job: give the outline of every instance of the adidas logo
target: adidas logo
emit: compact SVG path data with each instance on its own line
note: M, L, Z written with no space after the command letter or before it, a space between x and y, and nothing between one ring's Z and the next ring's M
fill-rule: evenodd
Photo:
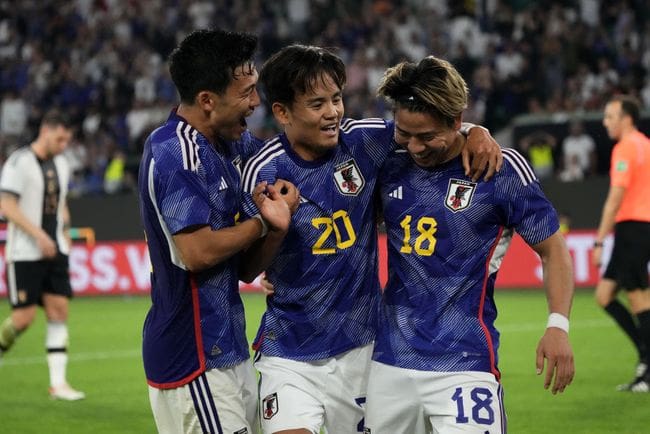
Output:
M220 191L224 190L228 188L228 185L223 177L221 177L221 179L219 187L219 191Z
M403 197L402 190L402 186L399 186L399 187L392 191L388 196L392 198L399 199L401 200Z

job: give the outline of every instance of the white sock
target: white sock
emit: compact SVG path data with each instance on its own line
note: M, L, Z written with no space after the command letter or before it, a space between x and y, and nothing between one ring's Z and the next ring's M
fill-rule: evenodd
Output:
M49 369L50 383L50 387L56 387L66 383L66 369L68 358L67 352L68 336L67 324L64 322L47 321L46 340L47 360Z

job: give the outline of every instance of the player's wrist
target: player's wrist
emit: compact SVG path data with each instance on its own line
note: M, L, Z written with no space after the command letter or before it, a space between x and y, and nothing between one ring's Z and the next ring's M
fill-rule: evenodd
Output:
M558 313L554 312L549 314L547 324L547 328L552 328L550 327L558 328L565 331L568 335L569 331L569 320L565 315Z
M486 128L480 125L475 124L467 122L462 122L459 131L463 136L468 137L473 129L477 128L482 129L486 131L488 131Z
M593 247L596 248L602 248L604 245L603 241L600 241L596 240L595 242L594 240Z
M261 224L261 233L259 237L260 238L262 238L266 236L269 230L269 226L268 224L260 214L255 214L252 218L259 220Z

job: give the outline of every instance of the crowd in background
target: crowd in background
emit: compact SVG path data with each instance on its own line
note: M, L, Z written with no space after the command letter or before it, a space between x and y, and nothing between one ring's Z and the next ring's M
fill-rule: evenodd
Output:
M122 191L128 188L145 136L167 116L177 97L166 66L166 57L181 38L193 29L213 27L252 32L260 36L259 64L285 44L300 42L335 48L347 65L348 81L345 91L346 115L357 118L389 115L384 104L375 98L375 89L386 67L405 59L418 60L430 53L450 60L468 81L472 98L464 119L498 131L519 114L597 111L614 92L636 94L646 107L650 107L650 32L647 26L650 4L643 0L562 0L548 1L512 0L274 0L145 0L0 0L0 164L13 148L30 142L43 112L54 106L64 107L78 125L74 142L67 153L76 174L72 194ZM276 131L269 112L262 104L249 121L250 128L262 138ZM563 160L553 175L573 177ZM580 157L587 176L593 162Z

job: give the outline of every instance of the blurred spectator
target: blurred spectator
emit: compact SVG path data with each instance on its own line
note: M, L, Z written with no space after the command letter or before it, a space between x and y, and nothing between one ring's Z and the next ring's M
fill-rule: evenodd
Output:
M519 144L521 150L528 159L539 180L549 179L553 176L555 168L554 153L557 142L556 138L552 135L542 130L537 130L523 137Z
M132 188L133 184L126 170L126 156L123 151L116 149L113 153L112 157L108 164L104 173L104 192L111 194L117 194L128 190Z
M4 135L8 138L17 140L24 132L27 125L28 115L28 108L24 99L14 90L11 90L6 92L0 103L0 134Z
M561 181L571 181L582 180L585 176L595 174L597 165L595 143L592 137L584 132L583 123L579 120L573 120L570 124L570 130L569 135L562 141L562 170L559 175Z
M600 110L613 93L635 94L650 108L650 35L647 17L648 5L638 0L512 1L459 2L447 0L372 0L363 2L323 0L281 0L270 2L259 0L151 0L143 2L129 0L23 1L0 0L0 163L7 149L16 145L16 137L35 137L39 116L50 107L63 106L72 113L88 155L96 154L96 143L116 143L129 161L138 157L142 138L178 101L165 61L178 40L193 29L217 26L230 30L254 31L260 35L259 64L282 46L294 42L337 47L348 66L348 85L345 90L349 116L383 116L385 108L375 97L376 86L387 67L407 58L415 59L431 54L449 59L464 75L472 93L465 119L483 124L494 132L509 124L516 115L530 113L569 116L576 112ZM86 183L101 191L102 166L89 158L83 171ZM266 134L274 123L270 113L261 111L250 125L255 134ZM568 166L562 159L562 171Z

